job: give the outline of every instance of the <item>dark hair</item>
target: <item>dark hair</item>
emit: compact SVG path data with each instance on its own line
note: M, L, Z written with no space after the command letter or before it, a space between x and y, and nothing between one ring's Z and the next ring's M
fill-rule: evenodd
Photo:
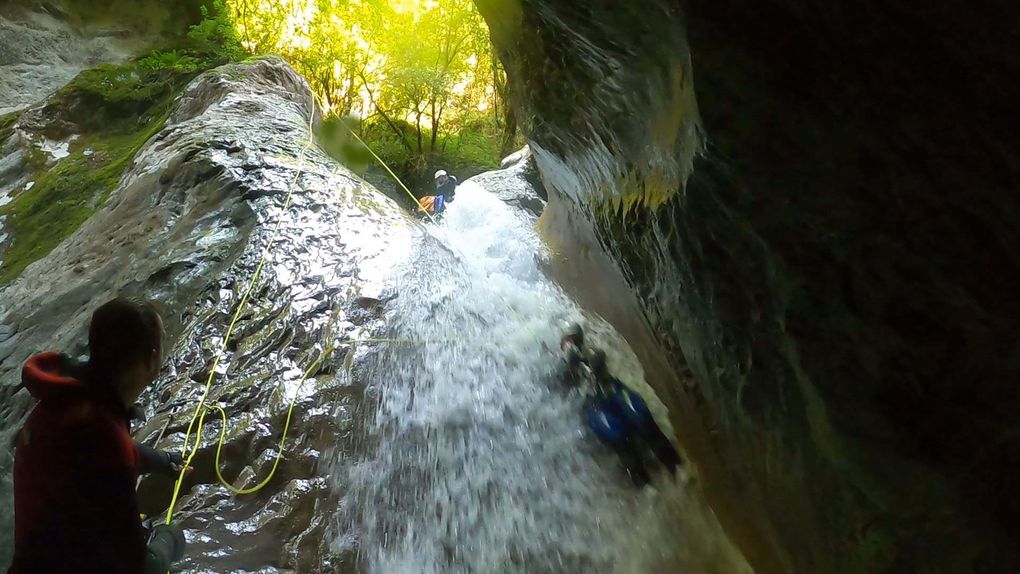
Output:
M161 352L163 333L160 315L156 307L150 302L138 299L116 298L99 307L93 314L89 328L89 344L90 356L88 364L89 376L95 381L112 382L115 378L135 365L138 361L149 358L153 352Z

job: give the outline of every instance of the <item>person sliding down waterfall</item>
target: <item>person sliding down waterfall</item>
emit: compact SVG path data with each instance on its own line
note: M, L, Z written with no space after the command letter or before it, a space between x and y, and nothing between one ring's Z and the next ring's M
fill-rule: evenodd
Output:
M163 322L156 309L146 302L116 298L98 308L92 316L88 338L90 356L88 364L78 369L65 357L54 352L35 355L25 363L22 373L23 384L38 401L15 440L14 486L15 500L15 549L9 574L34 574L67 573L164 574L183 554L186 539L177 525L157 525L148 536L140 522L135 487L138 474L155 471L170 473L180 471L181 457L150 449L140 449L129 434L129 410L141 393L155 378L160 369L163 340Z
M436 187L436 195L444 198L445 203L453 203L458 183L457 178L449 174L444 170L438 170L434 176Z
M671 442L660 429L643 399L608 371L606 352L594 348L586 360L591 373L594 390L585 409L590 425L604 442L610 445L620 456L635 483L639 486L649 483L650 478L644 464L645 453L650 450L670 474L674 474L681 464L680 456ZM607 428L610 417L615 418L617 430Z
M435 174L436 195L429 196L425 196L419 199L419 211L426 213L432 216L438 216L442 214L447 204L453 202L458 181L455 177L450 175L444 170L438 170Z
M570 326L561 341L561 347L566 365L565 379L568 385L575 386L587 379L592 385L584 408L586 421L601 441L617 453L635 485L643 486L651 482L644 458L650 449L663 465L673 474L681 464L681 459L675 448L656 423L644 400L609 372L605 352L600 349L593 349L585 358L584 353L584 332L578 324Z

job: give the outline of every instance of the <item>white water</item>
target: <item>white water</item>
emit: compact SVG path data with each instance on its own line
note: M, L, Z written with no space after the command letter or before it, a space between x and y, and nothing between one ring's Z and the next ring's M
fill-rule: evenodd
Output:
M679 518L692 504L680 479L657 474L654 487L640 491L632 487L615 457L589 434L580 416L581 396L565 392L556 376L559 368L558 339L566 321L582 320L596 344L605 347L616 375L647 394L638 362L625 343L601 321L588 317L540 272L538 259L545 251L531 224L493 196L466 181L417 260L403 271L388 318L396 337L429 343L416 345L389 345L379 353L372 378L378 407L364 460L336 464L332 481L347 490L337 519L340 532L355 532L334 541L335 551L356 549L362 570L388 574L471 572L696 572L717 570L691 567L693 553ZM715 541L697 554L720 554ZM662 413L662 404L651 396L649 402Z

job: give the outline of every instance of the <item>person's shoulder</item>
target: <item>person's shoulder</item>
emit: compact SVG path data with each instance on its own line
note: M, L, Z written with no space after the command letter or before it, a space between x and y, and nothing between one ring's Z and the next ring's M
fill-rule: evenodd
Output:
M118 459L132 460L134 444L125 422L95 401L83 401L70 406L64 415L60 425L60 432L64 434L67 441L78 444L87 445L90 455Z

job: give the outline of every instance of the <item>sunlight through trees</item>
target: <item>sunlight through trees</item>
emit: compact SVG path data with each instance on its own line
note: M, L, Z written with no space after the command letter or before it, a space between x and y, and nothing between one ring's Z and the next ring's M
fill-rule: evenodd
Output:
M451 142L459 147L465 129L492 142L487 163L509 152L516 143L517 124L505 101L506 76L493 54L486 25L470 0L226 0L226 7L242 44L254 54L277 53L284 57L308 79L328 115L358 117L368 132L375 126L386 131L389 143L395 142L414 164L424 164L438 155L449 154Z

